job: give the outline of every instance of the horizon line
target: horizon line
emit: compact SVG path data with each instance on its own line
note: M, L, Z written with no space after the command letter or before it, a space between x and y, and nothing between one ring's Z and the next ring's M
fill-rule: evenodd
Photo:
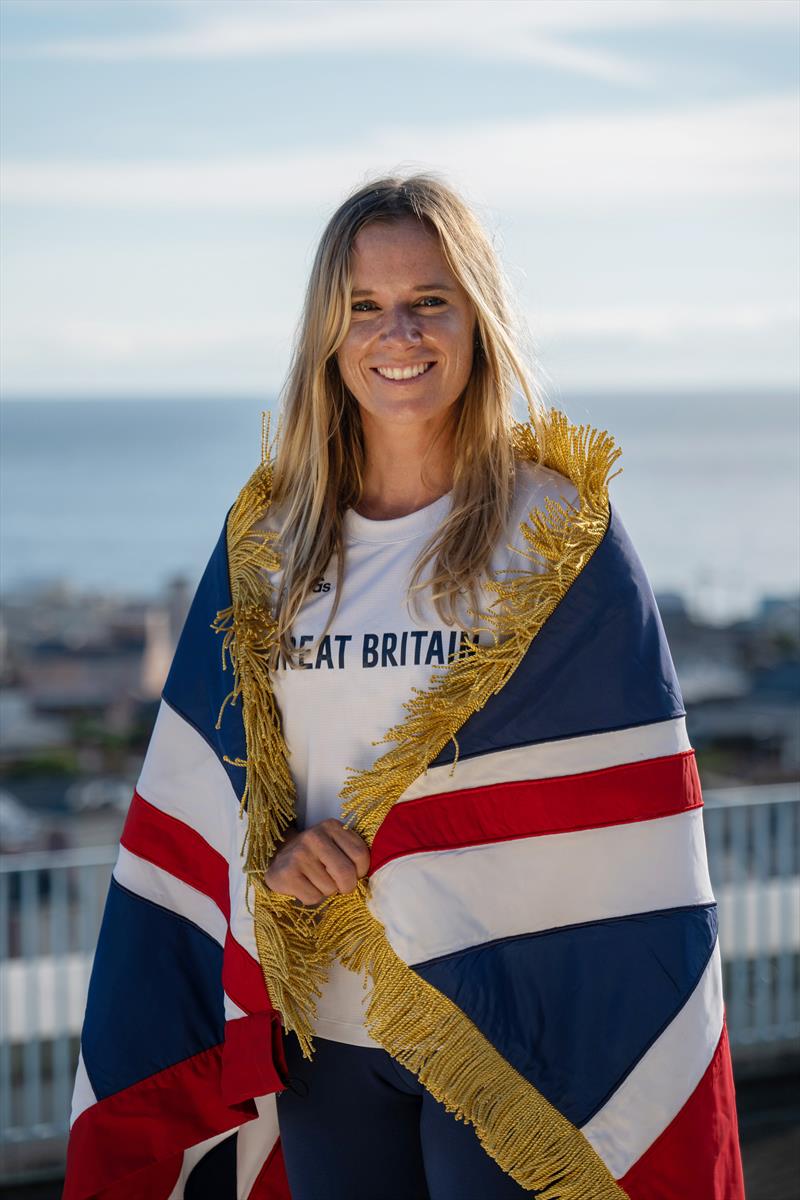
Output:
M193 390L187 389L179 391L161 391L152 390L137 392L114 391L102 392L20 392L4 395L0 391L0 403L61 402L181 401L189 402L212 401L257 402L267 400L275 402L279 397L279 392L260 393L256 391ZM754 391L775 396L800 396L800 380L779 384L690 382L666 384L575 385L563 384L559 389L561 396L550 399L551 406L567 392L571 395L612 396L623 398L627 396L691 394L750 394Z

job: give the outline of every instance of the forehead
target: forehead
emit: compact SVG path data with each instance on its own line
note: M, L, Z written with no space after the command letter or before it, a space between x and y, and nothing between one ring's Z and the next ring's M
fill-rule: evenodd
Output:
M413 218L386 222L374 222L360 229L354 240L351 257L351 269L354 286L381 283L384 276L386 281L407 282L414 275L414 282L420 271L426 267L439 273L430 278L445 278L455 282L444 257L437 237Z

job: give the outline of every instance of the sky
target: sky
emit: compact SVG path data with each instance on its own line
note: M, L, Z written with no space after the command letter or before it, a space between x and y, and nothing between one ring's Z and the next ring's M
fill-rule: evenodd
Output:
M0 0L0 387L5 397L275 395L283 382L313 252L328 218L348 193L374 175L430 169L444 176L475 209L494 241L533 341L540 381L552 397L570 390L796 388L800 377L799 119L800 7L794 0L400 0L290 0Z

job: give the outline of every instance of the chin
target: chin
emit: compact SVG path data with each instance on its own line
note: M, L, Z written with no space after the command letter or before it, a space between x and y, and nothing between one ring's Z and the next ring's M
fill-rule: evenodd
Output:
M415 402L398 400L395 404L380 403L362 406L373 420L403 425L411 424L422 421L441 420L445 418L451 406L447 405L442 406L439 402L432 402L426 403L420 400Z

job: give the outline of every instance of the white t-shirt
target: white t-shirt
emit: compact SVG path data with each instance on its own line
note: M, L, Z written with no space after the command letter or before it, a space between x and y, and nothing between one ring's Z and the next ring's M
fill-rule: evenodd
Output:
M427 689L435 672L434 663L445 662L467 633L442 623L425 592L419 599L420 622L408 611L407 590L415 558L449 511L452 497L449 493L428 506L406 516L388 520L370 520L350 509L344 515L345 565L342 596L332 626L318 648L293 669L281 663L271 677L289 752L289 765L296 788L298 828L305 829L330 817L341 818L339 792L350 773L345 768L365 769L391 747L371 744L406 716L403 706L414 687ZM563 496L577 504L577 491L567 479L551 469L525 462L518 465L514 501L508 530L493 556L491 571L544 569L538 559L524 558L508 546L526 547L518 526L535 506L544 509L544 495ZM377 1046L364 1025L365 979L334 960L313 1027L319 1037L355 1045ZM296 647L311 646L322 632L333 602L337 566L334 558L299 613L292 632ZM269 515L264 527L277 528L278 514ZM496 598L493 593L482 592L484 606ZM491 641L491 634L478 635L481 642Z

